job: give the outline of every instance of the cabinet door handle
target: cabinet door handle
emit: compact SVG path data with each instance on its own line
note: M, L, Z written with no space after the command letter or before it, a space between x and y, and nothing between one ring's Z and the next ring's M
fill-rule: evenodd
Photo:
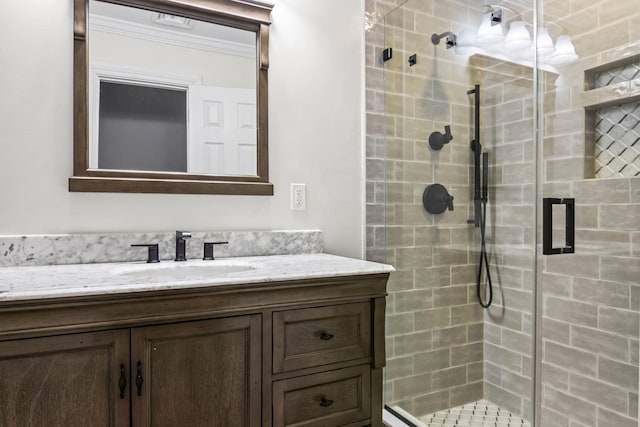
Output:
M329 333L323 332L322 332L319 339L327 341L330 340L334 337L334 335Z
M333 400L327 399L324 397L321 398L320 406L324 407L328 407L332 405L334 402Z
M137 363L137 373L136 377L137 395L141 396L143 382L144 382L142 375L142 368L141 363L139 360Z
M125 367L122 363L120 366L120 378L118 384L120 392L120 399L124 399L125 395L126 385Z

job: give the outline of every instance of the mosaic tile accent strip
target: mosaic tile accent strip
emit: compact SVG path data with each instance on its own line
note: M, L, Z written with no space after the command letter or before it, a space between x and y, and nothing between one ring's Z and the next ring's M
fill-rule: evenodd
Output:
M595 145L596 177L600 178L619 177L631 177L640 176L640 102L635 102L603 108L596 111L596 141Z
M467 426L490 427L531 427L530 423L486 400L481 400L475 402L427 415L420 418L426 425L431 427L442 426Z
M633 63L611 69L605 70L595 75L595 83L596 87L603 87L640 78L640 60Z

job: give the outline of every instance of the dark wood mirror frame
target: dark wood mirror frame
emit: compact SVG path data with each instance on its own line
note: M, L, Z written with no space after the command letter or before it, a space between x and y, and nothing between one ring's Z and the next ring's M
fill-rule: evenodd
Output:
M256 0L102 0L106 2L172 14L256 32L257 72L257 176L203 175L183 173L118 171L90 169L88 135L89 129L88 100L88 45L87 40L88 0L74 0L74 176L69 178L69 191L78 192L172 193L201 194L273 195L273 185L268 181L268 75L269 57L268 53L270 14L274 5Z

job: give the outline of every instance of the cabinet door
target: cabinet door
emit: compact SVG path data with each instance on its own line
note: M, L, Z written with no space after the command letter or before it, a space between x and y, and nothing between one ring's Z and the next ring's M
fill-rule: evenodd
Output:
M129 330L109 331L0 342L0 425L5 427L22 426L87 426L124 427L129 425L130 402L128 381L125 386L122 398L119 385L121 376L126 381L128 374L129 352Z
M159 427L164 426L259 426L261 421L261 315L243 316L138 328L132 329L132 382L142 385L132 390L133 422L134 427L149 426Z

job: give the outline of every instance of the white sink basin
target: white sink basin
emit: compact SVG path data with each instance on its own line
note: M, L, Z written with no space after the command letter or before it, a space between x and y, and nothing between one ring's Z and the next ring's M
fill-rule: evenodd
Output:
M120 268L111 273L122 276L153 278L167 280L198 280L227 275L233 273L246 271L254 269L251 265L236 262L216 261L199 261L185 263L168 261L163 263L149 264L138 264Z

